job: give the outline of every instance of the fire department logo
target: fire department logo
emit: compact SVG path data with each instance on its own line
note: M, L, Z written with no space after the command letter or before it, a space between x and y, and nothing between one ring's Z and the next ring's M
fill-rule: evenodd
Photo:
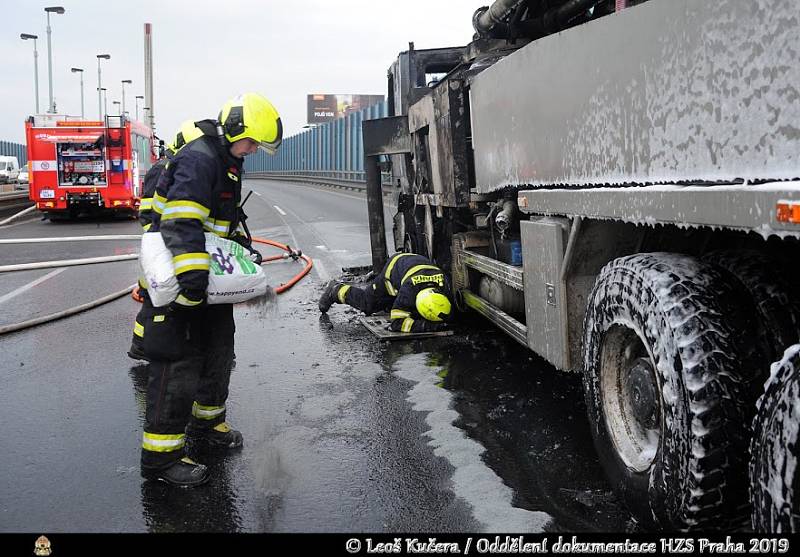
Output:
M42 170L45 171L49 169L49 162L45 161L43 161L40 166Z
M51 543L48 538L43 535L35 540L34 554L37 556L49 556L52 552L51 547Z

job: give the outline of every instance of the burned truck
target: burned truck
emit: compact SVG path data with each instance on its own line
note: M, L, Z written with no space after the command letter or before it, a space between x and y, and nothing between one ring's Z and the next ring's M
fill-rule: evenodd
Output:
M399 207L393 223L395 249L426 254L450 272L460 308L480 314L563 373L582 373L589 421L598 455L611 484L644 528L673 530L745 528L797 530L798 503L794 495L798 415L796 353L789 350L772 382L790 376L794 394L771 396L771 411L755 412L773 363L800 339L800 246L800 18L795 0L600 0L498 0L473 15L474 37L466 47L403 51L388 71L389 117L363 123L373 265L378 270L388 255L381 199L381 176L390 172Z

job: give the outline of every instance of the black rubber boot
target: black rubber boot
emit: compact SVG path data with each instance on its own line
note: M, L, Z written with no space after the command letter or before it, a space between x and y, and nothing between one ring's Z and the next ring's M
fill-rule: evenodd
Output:
M127 355L134 360L151 361L144 353L143 346L143 339L137 335L133 335L131 345Z
M192 445L201 444L211 449L230 451L238 449L243 446L243 437L240 431L232 429L225 421L211 428L201 428L190 425L187 429L187 439Z
M319 300L318 306L321 313L326 313L330 309L331 305L338 302L338 290L343 284L331 279L326 286Z
M209 480L210 476L208 469L205 465L199 464L187 457L184 457L167 468L151 470L147 469L142 469L141 474L144 478L151 480L162 481L173 486L184 487L193 487L201 485L205 483Z

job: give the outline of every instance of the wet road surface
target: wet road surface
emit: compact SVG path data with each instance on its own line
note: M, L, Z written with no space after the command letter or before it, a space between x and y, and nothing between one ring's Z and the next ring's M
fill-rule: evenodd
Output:
M246 206L253 234L297 246L315 260L315 270L264 312L237 305L236 361L228 404L228 421L245 435L244 450L229 456L198 454L196 458L212 467L212 483L189 491L141 480L138 465L147 367L126 357L137 304L127 296L80 315L0 337L0 406L3 410L7 442L0 459L5 479L0 487L0 532L267 532L628 531L636 528L603 479L593 450L578 376L563 376L481 320L459 324L455 337L379 344L357 321L357 311L337 305L321 320L316 304L323 282L343 267L370 264L365 198L356 193L260 181L244 182L256 192ZM0 326L71 307L128 286L136 280L135 260L55 271L51 269L0 274ZM137 241L0 246L0 264L137 252ZM0 238L139 233L135 221L92 220L56 224L34 220L0 228ZM287 281L302 265L291 261L267 265L271 284Z

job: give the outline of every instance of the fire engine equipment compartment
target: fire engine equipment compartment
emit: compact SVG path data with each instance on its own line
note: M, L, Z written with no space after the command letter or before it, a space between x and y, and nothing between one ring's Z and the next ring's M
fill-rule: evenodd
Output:
M106 186L105 155L103 144L103 137L99 136L95 143L74 143L70 141L57 143L56 148L59 176L59 183L62 187L91 185L96 186Z

